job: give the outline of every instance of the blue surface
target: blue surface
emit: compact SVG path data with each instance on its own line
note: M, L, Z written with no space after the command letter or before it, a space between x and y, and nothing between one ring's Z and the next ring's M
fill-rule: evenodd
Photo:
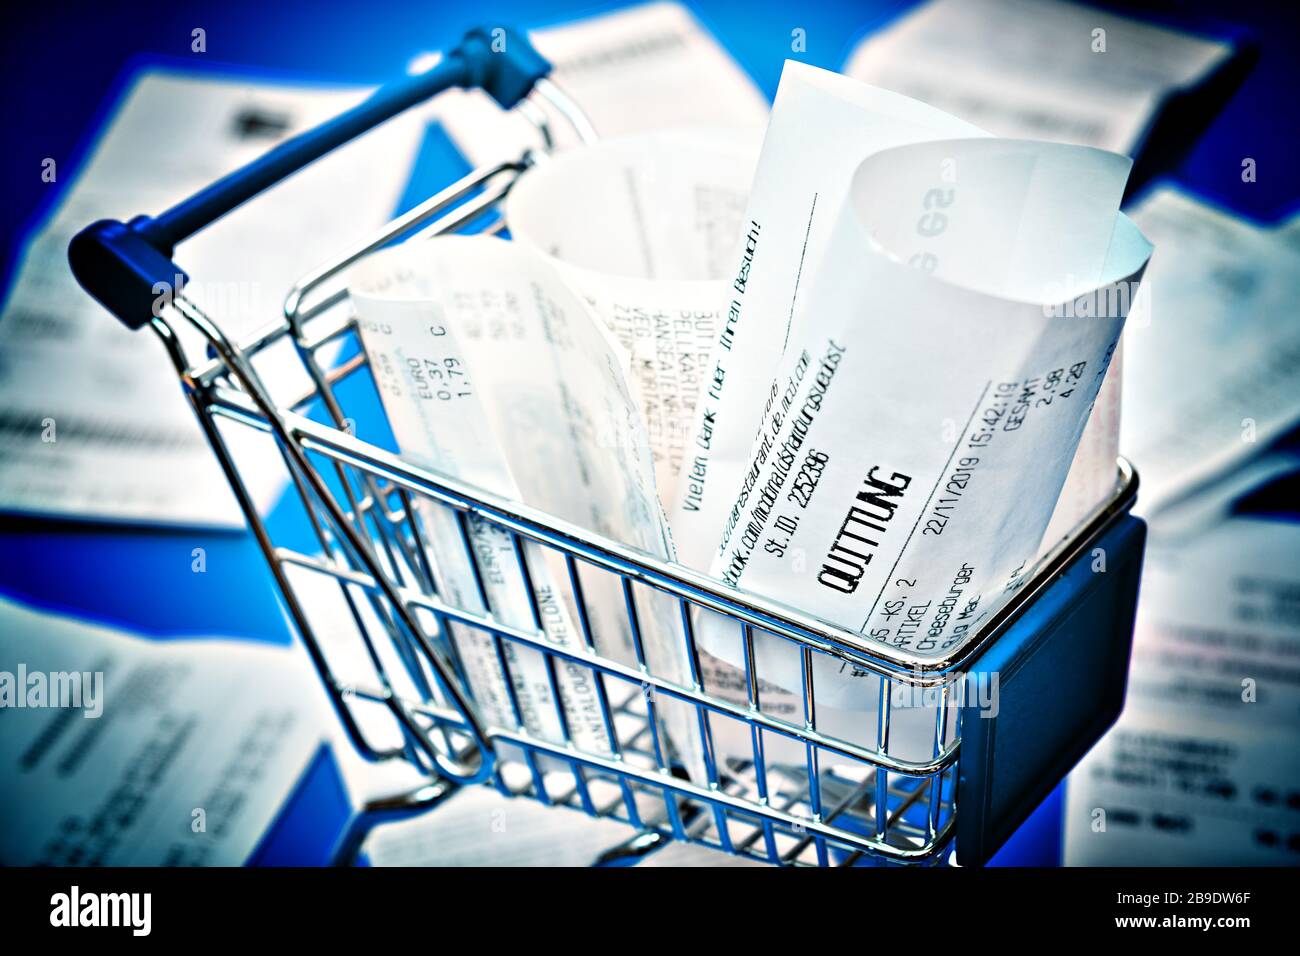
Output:
M350 816L350 808L344 783L337 765L328 748L322 747L317 753L302 778L296 790L249 859L248 865L273 867L286 866L324 866L332 864L331 853L335 840L342 832Z
M230 0L181 4L142 0L126 8L90 3L26 4L6 12L7 55L0 59L0 88L10 135L0 158L0 208L5 219L3 257L6 279L24 234L42 219L76 168L132 62L162 55L210 67L220 64L349 82L381 82L396 77L413 54L449 44L480 21L536 28L624 5L563 0L453 4L391 0L380 9L374 5ZM39 606L161 636L209 633L285 642L288 634L252 539L237 534L96 528L89 525L0 518L0 589ZM1300 206L1300 183L1295 176L1297 132L1291 98L1300 83L1300 39L1289 4L1152 3L1108 6L1165 16L1218 18L1247 28L1260 40L1260 62L1170 178L1244 215L1271 222ZM721 0L690 4L768 95L774 93L793 27L807 31L807 62L836 69L861 37L893 19L911 2L807 2L793 6L774 0ZM998 858L999 862L1047 861L1059 857L1059 829L1043 823L1059 816L1059 799L1050 798ZM428 186L447 181L464 168L443 137L432 131L403 204L408 207ZM189 568L191 549L208 548L208 573L196 576ZM1246 155L1258 160L1258 182L1242 184L1239 164ZM41 182L41 162L50 156L59 162L59 185ZM207 53L189 51L193 28L207 31Z
M1065 782L1058 785L991 859L985 865L993 867L1057 867L1063 859L1063 826L1065 807Z

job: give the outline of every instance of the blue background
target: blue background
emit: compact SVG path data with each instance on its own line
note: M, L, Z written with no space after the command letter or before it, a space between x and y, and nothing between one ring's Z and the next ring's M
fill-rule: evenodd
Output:
M136 1L129 10L82 3L24 4L20 11L6 13L0 80L9 142L0 154L0 207L5 218L3 258L7 280L20 244L51 208L110 110L122 82L141 61L165 55L207 69L223 65L339 81L376 83L397 77L413 54L448 45L476 23L541 27L624 6L556 0L446 4L433 2L310 3L226 1L181 4ZM199 632L280 641L289 639L264 566L249 535L104 527L0 516L0 589L22 601L163 637ZM1242 26L1258 41L1260 59L1237 93L1169 177L1209 199L1262 221L1275 221L1300 206L1294 97L1300 82L1300 36L1287 4L1153 3L1105 6L1158 20L1194 21L1220 35ZM806 61L834 70L861 38L893 20L913 3L722 1L689 4L769 97L773 95L795 26L807 31ZM1054 863L1060 855L1059 789L997 858L1002 863ZM420 163L421 177L436 183L457 172L454 158L435 150ZM59 161L59 185L43 184L40 165L47 156ZM1241 160L1248 155L1258 162L1258 182L1241 182ZM191 549L207 549L207 574L190 573ZM206 30L207 53L191 53L191 29Z

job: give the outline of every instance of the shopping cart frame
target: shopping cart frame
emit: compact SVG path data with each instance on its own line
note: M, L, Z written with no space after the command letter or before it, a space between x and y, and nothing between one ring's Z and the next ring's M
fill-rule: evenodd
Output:
M635 856L677 838L778 863L934 862L945 859L956 834L963 863L981 863L1117 716L1125 681L1144 529L1129 513L1138 481L1122 461L1115 495L1041 565L975 637L940 659L921 659L562 522L546 514L423 469L352 434L339 390L368 369L344 291L325 287L352 263L394 241L462 229L493 215L515 179L551 145L547 122L525 97L540 94L587 140L594 134L579 109L545 78L549 67L519 34L477 29L431 69L292 141L157 217L93 224L72 240L69 261L82 286L132 329L149 325L160 337L276 581L282 599L352 743L367 760L409 762L425 777L420 787L365 805L338 846L339 859L350 859L371 826L435 807L463 783L489 783L503 791L626 821L639 834L609 857ZM377 124L451 86L482 87L504 108L523 108L540 127L543 149L472 173L303 277L286 299L285 318L236 344L184 293L185 275L172 260L176 244L304 165ZM432 581L416 499L455 511L470 555L467 521L485 521L512 537L562 554L583 627L581 646L558 647L546 640L535 598L532 632L440 600ZM516 727L487 726L479 715L445 635L457 625L491 634L507 676L506 648L527 648L545 658L553 701L561 699L557 667L582 668L598 683L610 751L585 753L574 746L560 705L561 740L526 733L515 697ZM634 663L600 656L588 627L580 578L587 568L618 578L634 638L645 588L676 600L691 674L688 684L670 680L651 669L639 639ZM277 546L218 422L241 424L272 436L320 545L317 554ZM875 739L851 741L820 732L812 663L814 654L830 655L876 681ZM295 570L318 574L339 584L375 673L373 685L340 678L293 578ZM744 652L744 700L727 699L705 686L691 621L701 607L737 622ZM784 641L799 654L801 713L789 720L765 712L754 645L758 636ZM930 690L936 702L932 752L924 758L891 754L891 717L898 689ZM299 395L275 397L254 366L259 356L290 342L310 385ZM695 719L705 760L705 780L685 775L661 715L674 706ZM994 718L954 699L979 668L1001 676L1004 713ZM720 761L713 739L720 720L745 727L752 745L749 764ZM399 734L397 745L376 745L357 710L385 711ZM774 739L802 747L802 767L770 766L766 752ZM199 331L213 354L194 364L175 330L179 322ZM397 690L379 645L395 651L418 694ZM1044 692L1068 665L1080 692L1063 704ZM831 767L861 767L861 779L832 779ZM1105 574L1089 570L1089 556L1099 551L1110 557ZM1078 656L1079 636L1095 629L1090 655ZM1024 688L1008 712L1006 693ZM341 362L325 358L351 343Z

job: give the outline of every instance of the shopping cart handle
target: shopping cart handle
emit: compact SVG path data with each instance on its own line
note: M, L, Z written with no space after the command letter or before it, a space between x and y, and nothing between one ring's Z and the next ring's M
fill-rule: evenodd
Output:
M287 141L155 217L139 216L126 223L102 219L75 235L67 250L71 269L81 286L128 327L136 330L149 322L162 304L181 293L187 276L172 260L176 245L311 162L403 111L451 87L482 88L504 109L512 108L531 91L535 82L549 74L550 64L533 48L523 33L502 28L481 27L468 32L460 44L426 72L380 89L359 105Z

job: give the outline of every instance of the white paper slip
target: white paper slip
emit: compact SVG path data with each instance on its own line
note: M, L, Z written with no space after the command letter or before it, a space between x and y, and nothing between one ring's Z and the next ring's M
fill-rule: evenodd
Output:
M432 812L407 821L377 828L366 840L364 851L373 866L452 866L587 867L637 834L624 823L609 819L597 819L568 808L551 807L526 799L509 799L494 790L481 786L464 789ZM697 845L674 841L638 860L635 865L653 867L738 867L763 865L755 860L735 856Z
M509 799L486 787L469 787L426 815L374 830L365 843L365 854L374 866L589 866L637 834L625 823L590 817L571 809L542 805L531 800ZM637 861L637 866L762 866L759 862L687 843L672 842Z
M1064 859L1068 865L1295 865L1294 819L1300 796L1300 678L1294 663L1300 650L1300 526L1282 522L1236 517L1188 534L1164 535L1157 519L1146 555L1126 705L1118 723L1069 776Z
M371 256L348 277L364 341L390 422L403 454L416 464L537 508L556 518L658 556L670 557L670 545L656 491L649 443L610 336L584 302L537 255L503 240L483 237L442 237ZM480 521L470 523L478 572L470 564L452 512L427 504L423 510L441 590L460 608L491 611L502 623L532 631L535 627L522 566L526 563L547 639L557 645L581 650L578 612L564 563L556 553L529 545L521 550L510 536ZM521 723L533 735L559 741L562 727L541 654L526 648L512 648L508 659L523 720L515 720L491 637L483 632L455 624L452 629L475 696L495 725L512 728ZM579 565L593 641L603 655L635 665L635 651L617 578ZM560 693L574 742L587 751L611 751L590 670L579 665L560 666ZM687 664L675 627L675 608L654 599L641 606L641 630L652 671L684 682ZM474 581L483 577L488 608L484 609Z
M1051 0L930 0L881 32L865 39L847 59L845 74L912 97L971 120L996 135L1022 137L1093 146L1131 155L1136 152L1164 100L1173 92L1199 84L1232 56L1232 45L1144 23L1092 7Z
M806 263L816 263L825 248L834 211L846 200L853 173L869 153L896 145L954 136L981 135L976 128L915 101L866 86L833 73L788 61L780 84L752 186L742 236L724 292L725 319L713 346L704 399L699 403L689 438L690 450L669 512L680 561L698 570L708 571L722 533L726 512L740 483L794 315L796 296Z
M592 865L601 853L635 834L627 825L610 820L595 819L572 809L545 806L529 799L510 799L483 785L462 790L430 813L408 821L380 827L368 837L363 851L375 866L498 866L521 867L584 867Z
M1300 673L1293 664L1300 645L1300 527L1292 522L1233 517L1205 530L1164 536L1160 519L1155 519L1148 549L1127 700L1133 708L1165 709L1176 715L1196 711L1221 724L1235 722L1247 733L1290 730L1300 744Z
M714 417L707 475L714 481L719 434L750 439L728 499L710 498L711 519L723 521L709 571L728 584L768 595L911 655L937 658L960 646L1028 577L1151 247L1118 209L1130 161L1090 148L977 137L863 149L847 187L791 197L802 170L822 168L820 139L798 124L783 126L787 84L827 115L847 102L826 88L850 83L791 66L778 97L751 199L751 210L805 200L802 220L750 213L753 248L744 250L721 351L727 395L744 398ZM862 703L857 681L826 662L817 682L819 699L835 707ZM733 666L742 664L734 627L710 615L699 630L704 647ZM788 689L799 687L798 662L774 660L767 676ZM878 110L858 107L857 126L897 124ZM858 95L904 110L925 109L890 96L861 88ZM734 367L743 370L745 387L735 392ZM815 123L815 107L793 114ZM676 521L690 497L679 496Z
M1300 214L1294 214L1289 218L1284 220L1275 227L1274 231L1277 236L1295 250L1300 251Z
M682 4L662 2L640 5L528 34L539 52L553 64L552 80L579 105L602 138L646 130L695 126L746 129L763 123L769 104L752 80ZM528 119L516 111L505 113L486 95L477 91L451 91L438 99L437 116L462 153L474 166L517 158L525 147L541 145L538 132ZM547 105L543 107L558 147L578 143L566 120Z
M682 129L638 134L604 141L595 146L568 151L529 170L512 189L505 208L512 239L548 259L566 281L586 299L614 335L625 355L628 383L644 417L655 459L657 484L665 494L675 488L687 448L686 438L709 367L709 351L721 327L724 277L731 267L758 149L759 132L722 135L714 131Z
M1234 55L1231 45L1128 19L1103 10L1054 0L931 0L857 46L845 65L846 74L924 101L971 120L996 135L1071 142L1134 154L1164 101L1174 92L1198 85ZM1123 365L1118 351L1081 442L1045 540L1052 542L1064 540L1115 491Z
M0 603L0 761L6 785L0 791L0 861L7 865L240 865L250 856L322 741L322 694L303 658L288 648L243 641L200 639L151 640L43 613L6 601Z
M1072 866L1295 866L1297 853L1294 821L1298 799L1295 783L1300 777L1300 744L1293 734L1268 732L1233 733L1217 722L1193 716L1136 712L1123 718L1071 774L1066 806L1065 865Z
M230 526L243 524L232 494L183 395L171 362L150 331L130 332L78 287L67 266L67 241L94 220L157 213L277 144L358 102L364 89L276 85L156 71L137 78L58 210L26 247L0 321L0 509L111 520ZM281 317L283 297L294 280L389 215L400 195L421 131L417 122L398 119L317 163L232 213L178 249L175 261L191 278L186 294L235 338ZM260 504L269 505L283 483L283 468L273 453L231 430L243 478ZM192 362L205 354L195 335L181 329Z
M1124 339L1122 335L1092 408L1041 545L1040 554L1048 554L1059 544L1071 540L1094 514L1116 495L1120 479L1118 465L1123 394L1123 371ZM1143 282L1137 293L1137 306L1143 301L1147 287Z
M1142 477L1142 509L1149 511L1256 452L1300 420L1300 324L1294 319L1294 304L1300 296L1300 250L1276 230L1257 226L1211 207L1189 195L1167 187L1154 190L1133 212L1134 219L1160 248L1146 277L1148 308L1135 312L1126 335L1125 414L1121 430L1121 450L1133 460Z

